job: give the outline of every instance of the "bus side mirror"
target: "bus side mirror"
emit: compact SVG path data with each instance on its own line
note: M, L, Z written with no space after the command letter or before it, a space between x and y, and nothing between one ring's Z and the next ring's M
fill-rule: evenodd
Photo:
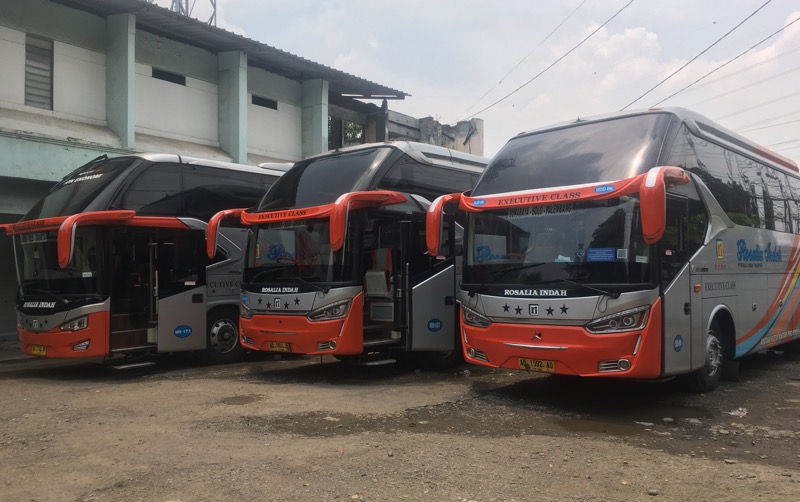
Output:
M444 205L448 203L461 201L462 193L455 193L453 194L447 194L436 198L428 209L426 216L426 246L430 255L436 257L439 253L439 244L443 211Z
M245 208L240 208L238 209L234 209L224 210L217 213L209 220L206 231L206 253L209 259L213 259L216 253L219 225L226 217L240 217Z
M666 187L690 182L689 177L682 168L669 166L651 168L641 183L640 192L640 197L642 221L642 229L644 241L649 244L654 244L662 238L666 227Z

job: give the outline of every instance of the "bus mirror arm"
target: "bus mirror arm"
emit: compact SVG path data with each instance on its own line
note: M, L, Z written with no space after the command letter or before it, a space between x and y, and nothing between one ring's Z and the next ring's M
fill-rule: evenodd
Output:
M61 269L66 268L69 264L73 257L74 251L74 241L76 228L80 225L89 225L119 223L130 219L134 217L136 211L130 210L111 210L109 211L97 211L81 213L70 216L63 221L58 229L57 238L57 244L58 264Z
M245 209L246 208L240 208L236 209L230 209L221 211L217 213L209 220L206 231L206 252L209 259L212 259L216 253L216 249L218 237L218 230L220 225L223 220L229 217L235 217L240 218Z
M661 166L650 169L642 181L640 187L640 194L642 217L642 229L644 241L649 244L654 244L662 238L666 227L666 188L690 182L687 174L682 168L671 166Z
M426 245L429 255L435 258L439 253L439 249L442 218L445 205L451 203L458 203L463 195L462 193L456 193L452 194L447 194L436 198L428 209L426 216Z

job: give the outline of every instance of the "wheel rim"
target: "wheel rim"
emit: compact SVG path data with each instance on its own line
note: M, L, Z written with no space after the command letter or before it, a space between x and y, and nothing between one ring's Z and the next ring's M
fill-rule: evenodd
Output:
M722 364L722 346L719 340L713 332L709 332L707 340L705 370L708 376L713 376L718 372Z
M230 352L235 348L238 342L238 328L230 319L218 319L212 326L209 332L209 343L215 352L223 354Z

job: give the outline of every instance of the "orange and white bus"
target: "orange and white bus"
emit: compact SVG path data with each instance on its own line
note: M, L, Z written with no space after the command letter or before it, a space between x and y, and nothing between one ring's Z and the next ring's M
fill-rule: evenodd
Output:
M460 357L455 300L456 262L455 253L456 226L450 218L446 229L449 245L440 253L431 256L425 251L425 216L429 201L458 187L465 190L473 186L488 160L432 145L404 142L388 142L345 148L298 162L272 186L256 209L223 211L209 222L208 253L214 253L216 229L225 217L250 227L242 286L240 330L242 346L255 350L327 355L355 362L381 364L394 361L397 354L413 353L422 365L430 367L451 365Z
M800 338L800 291L797 280L800 261L800 177L796 164L688 110L676 108L617 114L573 122L517 135L499 151L471 192L445 195L434 202L428 214L429 253L437 253L441 208L454 202L467 213L463 282L459 291L465 360L478 365L570 375L650 379L678 376L691 390L706 391L716 387L724 369L735 373L737 358Z
M246 229L229 229L222 235L211 261L205 255L205 231L208 219L220 209L256 204L267 189L291 164L256 167L164 154L146 154L108 158L104 155L73 171L54 187L17 223L1 226L0 231L13 238L19 286L16 305L19 345L25 354L48 358L103 358L120 367L151 363L143 358L158 353L197 351L210 363L231 362L244 352L238 342L238 302Z

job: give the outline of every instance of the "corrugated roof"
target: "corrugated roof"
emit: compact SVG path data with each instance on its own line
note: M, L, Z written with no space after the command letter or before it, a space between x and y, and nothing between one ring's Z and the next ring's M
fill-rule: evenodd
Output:
M229 51L242 51L246 53L250 65L261 68L275 74L299 81L319 78L328 81L330 92L341 95L350 95L354 97L397 99L404 99L408 94L329 67L206 23L174 12L144 0L51 0L57 3L105 18L113 14L130 13L136 16L137 28L164 37L202 48L213 53Z

